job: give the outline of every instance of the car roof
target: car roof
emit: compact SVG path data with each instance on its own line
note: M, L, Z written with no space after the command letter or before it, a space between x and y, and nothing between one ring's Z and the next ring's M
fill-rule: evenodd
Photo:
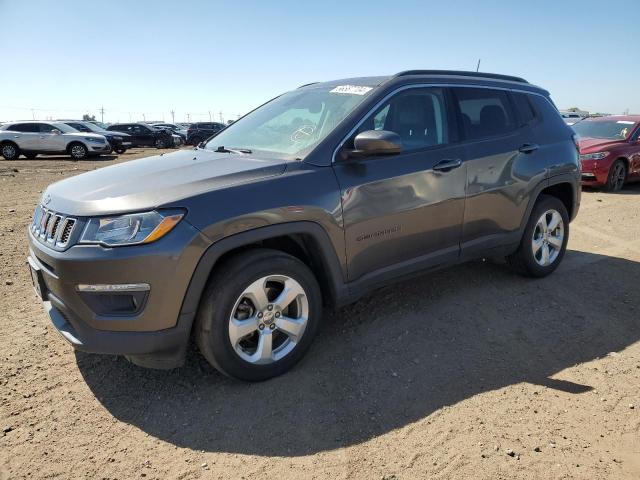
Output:
M491 87L515 89L534 92L548 96L549 92L538 86L531 84L526 80L520 77L493 73L447 70L406 70L393 75L379 76L358 77L305 84L298 88L324 88L345 85L350 85L373 87L387 86L392 87L415 83L420 83L474 85Z

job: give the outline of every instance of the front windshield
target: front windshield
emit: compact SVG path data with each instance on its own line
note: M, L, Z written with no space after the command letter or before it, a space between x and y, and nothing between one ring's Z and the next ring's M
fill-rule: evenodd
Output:
M609 139L614 140L627 139L633 130L634 130L635 122L622 120L592 121L586 120L575 124L573 126L574 131L581 137L586 138Z
M306 155L340 123L370 92L373 88L358 86L307 88L288 92L264 105L241 119L228 126L206 144L205 148L214 150L221 146L230 149L244 149L267 156L290 158L300 158Z
M52 125L52 126L64 133L76 133L79 132L75 129L64 123L59 122L55 122L50 124Z
M83 126L92 132L96 133L101 132L105 131L104 130L92 123L88 122L82 124Z

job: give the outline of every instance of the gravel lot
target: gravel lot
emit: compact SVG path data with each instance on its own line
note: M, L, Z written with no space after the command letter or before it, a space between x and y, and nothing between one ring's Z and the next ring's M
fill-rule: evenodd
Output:
M385 288L349 307L328 313L323 330L306 359L288 375L260 384L241 384L219 375L193 350L183 368L168 372L139 369L121 358L76 353L54 332L32 290L25 262L27 250L25 231L41 191L51 182L110 164L158 152L138 150L115 159L75 162L61 157L0 163L0 413L0 478L64 478L155 479L227 478L506 479L639 479L640 473L640 185L626 188L620 195L586 191L577 221L571 224L569 251L557 273L541 281L519 278L498 262L476 262Z

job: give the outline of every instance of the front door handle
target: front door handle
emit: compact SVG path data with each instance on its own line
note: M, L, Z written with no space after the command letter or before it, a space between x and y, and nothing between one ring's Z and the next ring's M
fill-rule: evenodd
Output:
M463 162L459 159L445 159L436 164L433 168L434 171L441 171L446 172L452 170L461 166Z
M524 143L519 149L519 152L527 154L531 153L539 149L539 145L535 144Z

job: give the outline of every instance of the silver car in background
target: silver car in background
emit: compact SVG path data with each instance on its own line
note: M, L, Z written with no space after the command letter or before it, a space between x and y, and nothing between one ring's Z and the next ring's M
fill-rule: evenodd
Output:
M104 135L80 132L62 122L24 121L20 122L10 122L0 126L0 154L7 160L13 160L22 155L32 160L39 154L67 154L76 160L84 159L89 156L110 153L111 147Z

